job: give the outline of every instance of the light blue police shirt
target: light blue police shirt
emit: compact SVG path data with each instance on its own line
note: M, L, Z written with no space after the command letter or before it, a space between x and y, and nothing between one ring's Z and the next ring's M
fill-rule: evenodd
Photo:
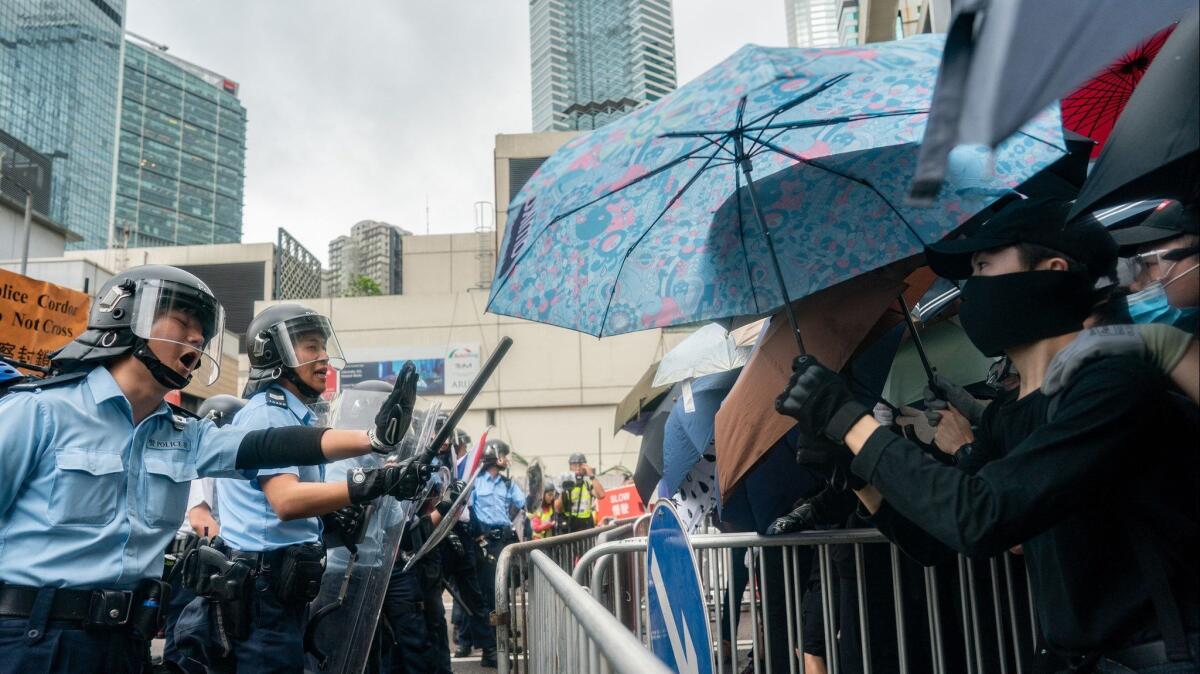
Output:
M164 551L184 517L192 480L199 476L246 477L254 472L235 470L237 451L246 430L217 428L211 421L177 418L165 403L142 421L134 425L131 406L107 369L101 365L75 380L32 391L13 392L0 400L0 582L28 586L131 589L143 578L162 576Z
M509 515L509 505L522 510L525 506L526 495L518 485L498 474L494 477L485 471L476 478L471 496L473 509L477 520L483 524L491 526L511 526L512 519Z
M321 522L319 518L305 518L288 521L280 520L262 489L261 480L272 475L286 474L297 475L302 482L324 482L324 466L307 466L258 470L258 478L250 480L217 480L217 497L221 507L221 536L234 549L247 552L269 551L303 543L316 542L321 539ZM229 425L248 431L290 426L313 426L317 417L297 396L277 384L251 397Z

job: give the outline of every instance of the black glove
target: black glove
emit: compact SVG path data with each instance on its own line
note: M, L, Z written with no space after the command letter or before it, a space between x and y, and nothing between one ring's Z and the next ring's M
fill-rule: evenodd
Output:
M869 410L854 398L840 376L822 365L813 356L803 355L796 358L793 364L793 372L787 388L776 400L775 406L778 413L796 418L801 431L810 436L822 435L836 443L843 444L845 435L859 419L869 414Z
M414 364L408 360L399 373L392 391L375 416L375 427L368 432L372 449L379 453L388 454L400 443L411 424L419 377Z
M801 499L796 503L793 511L775 520L767 529L766 535L776 535L816 529L822 527L844 525L857 503L857 498L849 492L832 486L828 486L814 496Z
M366 519L365 514L367 506L360 504L354 504L320 516L323 523L323 537L326 548L345 547L351 552L355 552L358 543L365 528Z
M447 534L444 540L452 556L456 560L462 560L466 555L466 549L460 537L452 532Z
M855 475L849 468L854 456L845 445L836 444L823 437L810 437L800 434L796 452L796 460L799 464L828 470L830 474L830 482L860 490L867 483Z
M354 468L347 473L347 480L351 504L365 503L384 495L389 495L399 500L411 500L417 498L422 487L433 471L414 457L397 464L374 469Z

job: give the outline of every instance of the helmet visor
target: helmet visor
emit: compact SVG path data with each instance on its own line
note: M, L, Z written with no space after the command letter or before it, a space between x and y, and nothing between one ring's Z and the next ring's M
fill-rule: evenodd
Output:
M191 374L198 381L210 386L217 380L220 370L221 345L224 326L224 310L212 295L200 289L172 281L159 279L147 279L138 283L130 324L133 333L151 343L158 359L174 370Z
M346 361L335 333L328 319L322 315L311 314L285 320L272 327L283 365L293 368L315 362L327 362L330 367L339 370L344 368Z

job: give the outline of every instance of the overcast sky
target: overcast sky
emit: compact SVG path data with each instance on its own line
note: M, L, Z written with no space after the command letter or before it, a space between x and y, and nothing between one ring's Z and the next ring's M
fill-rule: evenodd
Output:
M170 47L170 53L220 73L240 83L240 95L248 115L244 225L244 242L274 240L276 227L283 226L325 261L328 241L362 219L383 220L421 234L426 230L426 198L431 233L470 231L474 226L474 201L493 200L493 135L531 131L528 2L521 0L127 0L127 29ZM744 44L785 45L784 0L674 0L678 81L685 83Z

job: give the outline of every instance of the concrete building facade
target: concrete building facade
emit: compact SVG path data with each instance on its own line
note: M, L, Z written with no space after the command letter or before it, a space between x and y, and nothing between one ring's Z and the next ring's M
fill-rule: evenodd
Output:
M246 111L237 96L238 86L233 80L168 54L165 47L129 33L125 51L114 233L114 244L137 247L241 242L242 232Z
M640 438L623 432L614 436L612 430L616 405L652 363L687 335L679 332L653 330L600 339L561 328L485 313L488 293L484 288L446 294L421 294L304 300L304 304L330 317L350 363L402 356L413 349L463 346L480 349L485 360L502 336L512 337L514 346L465 419L462 427L475 438L488 424L496 427L491 436L506 440L525 458L540 457L552 475L567 469L568 454L582 450L594 466L605 468L620 465L634 469ZM448 407L457 402L457 396L431 396ZM256 303L256 312L271 303Z
M646 103L656 101L675 89L676 75L673 18L670 0L594 0L588 3L569 0L530 0L530 26L533 129L537 131L589 130L599 127Z

